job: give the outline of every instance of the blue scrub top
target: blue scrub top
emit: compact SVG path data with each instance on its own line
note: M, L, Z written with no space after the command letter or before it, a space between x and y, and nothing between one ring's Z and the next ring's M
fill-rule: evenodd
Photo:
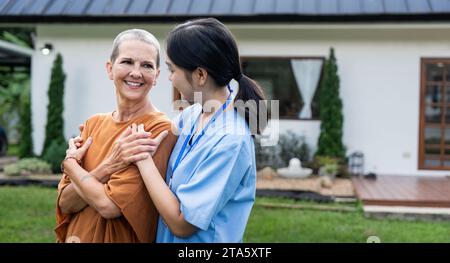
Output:
M178 127L181 132L169 160L166 176L166 184L172 176L171 189L180 202L180 209L186 221L197 227L198 231L186 238L181 238L173 235L160 216L158 223L156 242L164 243L169 242L181 243L200 242L242 242L244 231L255 199L256 185L256 168L254 143L249 129L243 117L235 110L228 110L224 112L212 123L198 142L190 151L172 174L173 167L184 142L202 108L200 104L195 104L182 112L176 121ZM193 137L192 141L196 140L197 136Z

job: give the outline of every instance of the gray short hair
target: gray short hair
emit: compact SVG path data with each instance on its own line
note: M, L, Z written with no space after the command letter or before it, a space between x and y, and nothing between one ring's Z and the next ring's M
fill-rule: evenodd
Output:
M120 44L124 41L127 40L138 40L149 44L154 46L156 48L157 52L156 66L159 68L160 64L160 45L158 41L154 35L149 32L145 30L139 29L130 29L122 32L117 35L113 42L112 51L110 57L111 62L114 63L114 62L118 55L119 49Z

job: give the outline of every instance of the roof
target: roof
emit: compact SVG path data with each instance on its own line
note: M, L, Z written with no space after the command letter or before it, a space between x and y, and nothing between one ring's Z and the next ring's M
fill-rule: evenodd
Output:
M450 20L450 0L0 0L0 22L100 22L153 21L169 22L196 17L214 16L225 21L248 22L264 22L269 21L278 22L313 21L318 22L341 21L403 21L420 20L424 21L435 20Z

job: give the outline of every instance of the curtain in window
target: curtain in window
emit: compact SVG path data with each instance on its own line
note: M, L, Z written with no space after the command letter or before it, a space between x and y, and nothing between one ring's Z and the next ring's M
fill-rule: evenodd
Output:
M322 60L318 59L291 59L291 64L295 79L299 90L303 99L304 105L300 113L299 114L299 118L306 119L310 119L312 116L311 108L311 104L320 76L321 69L322 65Z

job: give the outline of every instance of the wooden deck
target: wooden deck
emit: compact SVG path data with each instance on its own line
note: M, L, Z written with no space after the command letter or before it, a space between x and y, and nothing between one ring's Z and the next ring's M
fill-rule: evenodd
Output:
M450 208L450 177L415 176L384 176L378 175L376 179L367 179L356 177L352 179L356 194L362 201L364 205L393 206L420 207L429 207Z

